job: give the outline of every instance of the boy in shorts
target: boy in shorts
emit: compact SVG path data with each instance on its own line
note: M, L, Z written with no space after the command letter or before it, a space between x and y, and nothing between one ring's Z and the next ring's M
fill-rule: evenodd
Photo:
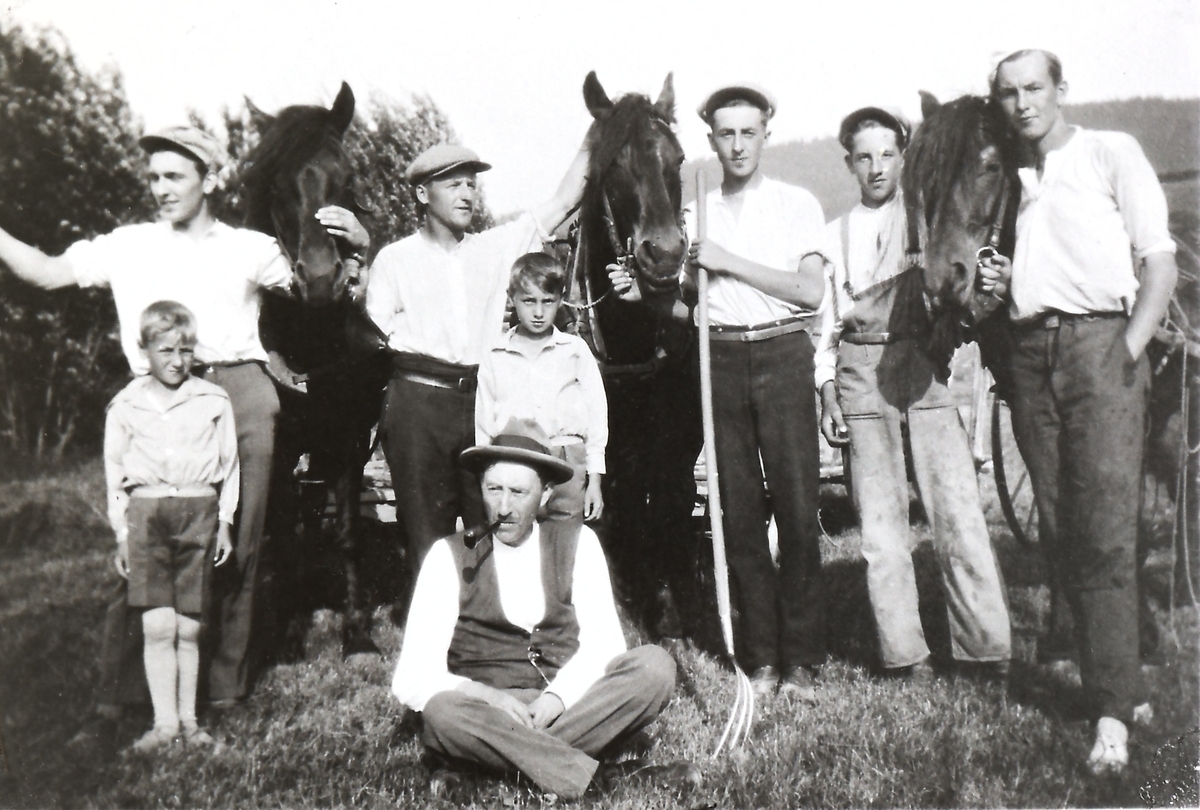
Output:
M104 450L109 519L117 538L116 569L128 582L128 604L142 609L145 671L154 712L154 727L133 744L134 751L148 752L174 741L181 734L188 744L211 745L214 739L198 727L195 710L199 667L200 616L208 594L212 563L223 565L232 555L231 529L239 493L239 468L234 418L228 395L222 388L190 375L197 335L195 319L190 310L175 301L157 301L141 313L139 345L149 362L150 374L136 378L114 397L107 410Z
M545 512L549 518L599 519L602 512L601 477L605 471L605 450L608 438L607 399L598 364L583 339L560 331L554 324L565 291L566 271L548 254L537 252L522 256L513 264L508 293L518 321L483 358L479 368L476 404L476 443L487 446L513 419L535 421L550 439L550 444L575 470L571 480L555 487Z

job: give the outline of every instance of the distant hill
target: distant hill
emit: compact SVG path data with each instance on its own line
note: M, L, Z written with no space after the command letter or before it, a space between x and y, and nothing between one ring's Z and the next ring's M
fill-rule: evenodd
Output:
M1200 99L1137 98L1075 105L1066 108L1067 121L1087 128L1126 131L1138 139L1155 169L1161 174L1184 172L1200 168ZM858 197L857 188L843 163L844 151L832 136L813 140L789 142L768 146L763 155L762 167L767 175L807 188L816 195L829 219L839 216L853 206ZM684 169L684 200L692 200L695 195L694 182L697 165L703 168L710 190L721 178L715 158L710 157L700 161L688 161Z

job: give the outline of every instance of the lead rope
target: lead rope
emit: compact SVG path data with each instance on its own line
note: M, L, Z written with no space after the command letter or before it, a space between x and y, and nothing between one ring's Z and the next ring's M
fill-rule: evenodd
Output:
M753 719L755 699L753 688L747 676L737 663L734 644L730 596L714 428L711 358L709 331L708 290L709 278L706 270L702 266L698 270L698 318L702 417L707 477L708 499L714 562L714 580L725 648L736 674L737 689L730 716L711 758L718 758L727 742L731 751L748 737ZM706 185L703 171L697 171L697 238L703 240L706 234Z

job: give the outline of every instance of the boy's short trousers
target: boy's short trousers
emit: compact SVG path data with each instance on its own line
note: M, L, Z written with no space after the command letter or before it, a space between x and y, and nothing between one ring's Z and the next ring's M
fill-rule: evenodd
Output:
M216 536L218 516L218 497L214 494L191 497L130 497L127 513L129 566L128 603L131 607L173 607L178 613L201 614L213 567L212 554Z

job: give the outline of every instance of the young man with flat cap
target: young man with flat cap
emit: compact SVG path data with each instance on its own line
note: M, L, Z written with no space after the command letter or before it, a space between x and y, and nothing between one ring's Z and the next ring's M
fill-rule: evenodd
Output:
M441 143L418 155L405 172L425 219L419 231L381 250L373 266L367 293L367 312L387 337L394 367L385 400L383 445L393 480L398 515L406 534L411 569L415 579L424 555L435 540L454 532L459 516L469 528L482 520L482 510L475 480L454 463L459 453L474 444L476 374L481 358L502 336L510 268L518 257L541 246L539 239L554 231L578 204L584 188L588 154L581 149L552 199L508 223L477 234L468 233L478 200L477 174L492 168L466 147Z
M1120 772L1128 762L1128 723L1144 709L1140 668L1136 548L1150 371L1145 349L1166 312L1178 276L1165 196L1152 167L1135 139L1125 133L1094 131L1067 125L1062 108L1068 89L1058 57L1043 50L1021 50L999 61L990 88L1027 150L1027 164L1019 169L1022 191L1013 261L1002 256L980 263L982 286L1007 302L1014 325L1012 414L1015 437L1033 483L1044 547L1073 613L1083 686L1097 720L1096 739L1087 763L1095 773Z
M538 510L547 504L554 486L572 478L573 468L550 453L545 435L533 420L512 420L490 444L468 448L459 458L465 472L478 478L490 531L478 538L463 531L432 544L418 577L391 690L402 703L423 715L423 743L438 761L479 765L498 772L521 772L546 792L576 799L591 787L604 789L612 776L633 774L675 787L695 787L701 779L696 767L684 761L656 767L642 762L602 765L601 760L655 720L671 700L675 676L675 662L663 649L648 644L628 651L616 611L604 553L594 532L577 520L536 521ZM437 794L456 777L445 767L435 772L431 787Z
M933 674L920 618L910 530L906 450L916 474L917 488L930 523L945 596L954 658L977 674L1003 681L1011 654L1010 622L1000 574L982 510L972 457L954 397L924 350L931 331L923 300L921 268L905 266L906 212L899 187L902 156L910 135L907 122L880 107L866 107L844 118L837 137L847 153L845 163L860 186L861 202L827 227L826 301L816 357L815 383L823 402L822 433L832 446L849 446L853 499L860 518L869 597L876 623L882 666L892 672L926 680Z
M71 285L111 287L117 312L122 346L134 374L148 374L148 363L138 344L140 315L150 303L161 300L179 301L195 314L197 329L196 360L205 369L204 378L226 389L234 411L241 469L241 495L236 528L235 563L221 600L218 642L209 679L209 698L220 706L229 706L246 695L250 686L249 650L257 565L264 521L279 398L263 367L268 358L257 333L261 292L289 289L293 272L274 238L215 220L207 196L216 190L226 150L211 135L195 127L179 126L143 137L139 142L149 156L149 187L158 207L157 222L122 226L109 234L72 244L62 256L52 257L0 230L0 260L22 279L48 290ZM364 251L370 240L351 212L334 206L321 209L317 216L332 235L345 239L355 251ZM116 685L124 621L110 614L100 701L116 703Z
M815 399L808 383L813 370L813 344L808 334L824 291L821 264L801 266L801 259L822 249L825 223L820 204L810 192L763 176L758 169L775 105L769 94L751 85L736 85L717 90L699 107L699 116L710 126L709 141L722 166L722 184L699 203L707 206L707 238L691 243L688 273L703 266L711 276L708 299L711 326L714 421L729 566L740 618L738 626L739 656L760 695L770 695L783 678L780 692L811 703L816 697L811 675L825 660L817 517L819 466ZM779 529L779 565L777 571L768 545L767 524L773 512ZM694 239L694 207L689 210Z

